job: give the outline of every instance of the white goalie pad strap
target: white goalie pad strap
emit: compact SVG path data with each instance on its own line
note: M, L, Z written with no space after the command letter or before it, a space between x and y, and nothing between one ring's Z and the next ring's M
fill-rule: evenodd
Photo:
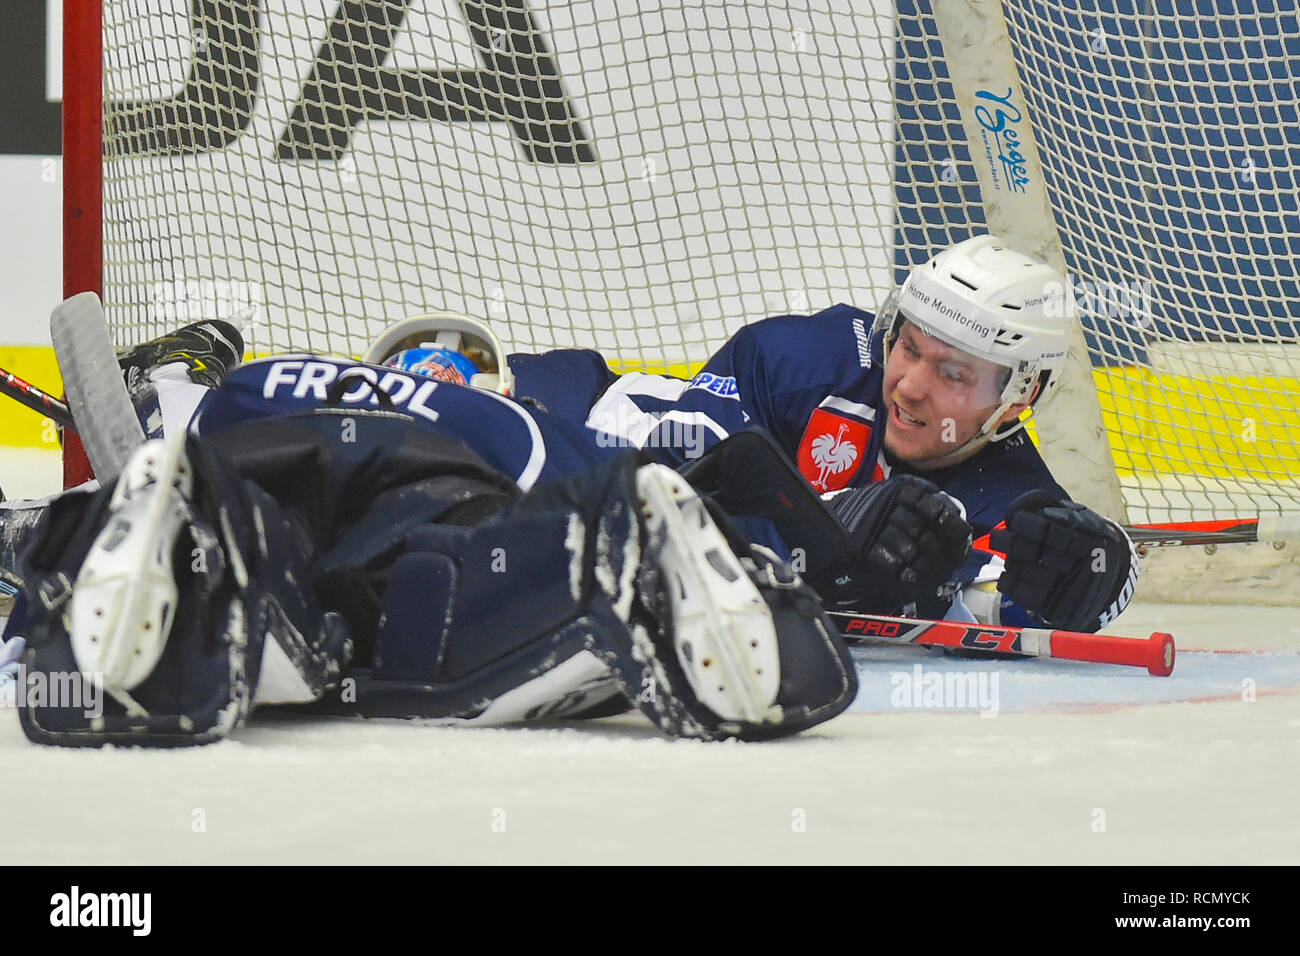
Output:
M135 689L151 672L162 654L176 608L177 591L172 564L172 550L178 534L189 520L190 470L184 455L184 435L165 442L157 439L143 444L128 461L114 493L109 519L90 548L75 581L68 614L72 649L79 669L110 691Z
M636 483L650 540L662 543L659 561L672 608L672 634L678 660L699 700L722 719L761 722L773 716L780 685L779 643L770 609L696 493L682 477L663 465L647 465L637 470Z

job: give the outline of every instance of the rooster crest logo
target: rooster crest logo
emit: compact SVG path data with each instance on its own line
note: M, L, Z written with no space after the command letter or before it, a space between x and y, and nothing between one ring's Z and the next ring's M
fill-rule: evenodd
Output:
M828 477L842 472L852 467L859 455L858 448L851 442L844 439L848 429L846 425L841 424L836 435L827 432L817 436L811 443L811 456L815 465L819 468L819 477L811 482L814 487L825 491Z

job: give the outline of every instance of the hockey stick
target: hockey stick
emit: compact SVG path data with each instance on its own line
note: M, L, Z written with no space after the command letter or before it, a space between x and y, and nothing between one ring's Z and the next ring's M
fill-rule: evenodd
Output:
M1281 542L1300 540L1300 514L1279 514L1255 519L1236 519L1146 524L1125 527L1125 531L1139 548L1162 547L1185 545L1212 545L1232 543L1253 543L1262 541Z
M1146 639L1033 628L1025 628L903 618L843 611L829 611L844 637L865 638L893 644L912 644L1099 663L1144 667L1154 676L1169 676L1173 670L1176 652L1173 637L1168 633L1156 632Z
M0 367L0 392L39 414L43 414L62 427L75 429L71 412L66 404L8 371Z
M145 437L123 380L104 317L102 303L94 292L85 292L68 298L55 308L50 320L51 334L73 418L80 424L79 432L95 475L104 483L117 476L132 450L144 442Z

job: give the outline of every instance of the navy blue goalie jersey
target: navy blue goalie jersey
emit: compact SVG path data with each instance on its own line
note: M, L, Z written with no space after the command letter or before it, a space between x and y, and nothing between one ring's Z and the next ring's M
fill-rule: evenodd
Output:
M321 410L346 413L347 409L390 410L407 418L414 427L461 441L525 491L539 483L575 474L611 457L614 449L601 446L584 427L488 391L442 382L400 369L375 367L340 358L290 355L251 362L237 368L216 390L209 393L196 410L190 428L198 434L207 434L251 420Z

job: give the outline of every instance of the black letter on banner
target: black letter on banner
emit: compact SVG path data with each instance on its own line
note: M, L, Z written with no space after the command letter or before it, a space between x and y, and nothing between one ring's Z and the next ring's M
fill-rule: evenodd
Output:
M347 149L353 127L367 119L454 122L509 122L530 162L565 165L596 160L589 136L573 113L555 64L523 0L460 0L477 52L485 67L477 70L408 70L382 67L410 6L410 0L342 0L276 150L280 159L302 160L340 159Z
M46 99L46 30L61 30L61 23L47 23L47 5L26 0L0 0L0 23L5 24L0 36L0 87L4 92L0 99L0 154L55 155L60 154L61 128L61 106Z
M260 0L193 0L190 17L190 37L180 39L193 47L193 54L184 87L170 99L132 102L114 100L110 89L105 118L106 141L118 140L117 150L124 154L181 155L220 149L232 142L250 125L260 82L258 27ZM155 39L169 56L175 54L175 38Z

